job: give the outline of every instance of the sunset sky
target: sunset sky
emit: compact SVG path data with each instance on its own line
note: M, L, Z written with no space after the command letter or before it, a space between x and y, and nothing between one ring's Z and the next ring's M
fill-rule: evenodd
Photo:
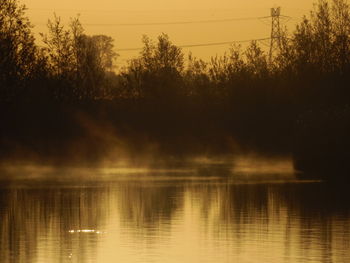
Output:
M142 46L141 39L144 33L154 39L163 32L168 34L172 42L177 45L184 45L201 44L265 38L270 36L270 19L258 19L258 17L270 16L270 7L281 6L283 15L290 16L290 21L282 20L285 25L292 29L296 22L300 20L303 14L308 14L312 7L315 0L297 0L293 1L287 0L257 0L253 1L235 0L150 0L146 1L142 0L117 1L109 0L94 1L90 0L65 0L55 1L33 0L21 0L28 8L27 13L35 27L33 32L47 32L46 24L48 19L53 17L54 12L61 17L64 23L68 24L70 17L74 17L78 14L87 34L103 34L111 36L115 39L115 48L119 54L118 65L124 65L125 61L137 55L139 51L118 51L118 49L137 48ZM220 55L229 49L229 45L199 47L183 48L185 53L191 52L196 56L207 60L211 56ZM210 23L201 23L161 25L140 25L146 23L162 23L228 19L233 18L251 18L253 19ZM129 25L134 23L139 25Z

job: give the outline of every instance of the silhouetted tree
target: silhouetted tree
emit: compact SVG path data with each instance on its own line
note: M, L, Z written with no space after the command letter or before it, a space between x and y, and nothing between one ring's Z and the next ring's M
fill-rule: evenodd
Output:
M48 23L49 34L42 34L43 40L46 46L44 49L48 58L50 70L52 74L52 78L57 80L58 86L56 94L57 99L61 99L65 100L76 99L80 100L85 99L91 100L106 96L106 73L112 71L113 67L113 63L117 55L113 50L113 39L107 36L102 35L94 36L89 36L84 34L84 30L78 18L72 19L70 25L69 29L65 29L61 22L60 18L55 15L54 20L49 20Z
M208 73L208 63L207 63L201 59L198 59L189 53L187 66L185 71L183 74L185 85L186 95L192 97L200 97L203 99L208 99L211 95L212 91L212 87Z
M184 68L184 61L181 49L172 44L166 34L163 34L158 37L158 44L153 43L147 36L143 37L144 46L139 58L131 60L124 74L126 80L131 88L133 94L146 98L173 98L183 94L182 85L182 79L181 75Z
M29 80L33 77L33 73L36 69L37 53L37 49L34 42L34 37L31 31L31 25L28 19L25 15L25 6L19 4L17 0L2 0L0 3L0 93L1 100L12 100L24 92Z
M256 41L252 41L250 45L245 52L247 67L250 73L254 76L258 78L262 78L266 77L269 73L268 62L267 57L263 50L259 47Z

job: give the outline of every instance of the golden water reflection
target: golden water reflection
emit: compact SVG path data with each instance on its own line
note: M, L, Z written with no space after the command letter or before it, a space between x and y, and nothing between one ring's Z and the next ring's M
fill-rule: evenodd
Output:
M49 185L37 183L28 185L3 185L0 189L0 254L1 262L139 262L315 262L350 262L350 205L347 190L340 187L319 182L304 183L293 180L275 183L263 182L236 184L229 180L192 180L182 180L116 181L112 183L102 183L70 185L64 184Z

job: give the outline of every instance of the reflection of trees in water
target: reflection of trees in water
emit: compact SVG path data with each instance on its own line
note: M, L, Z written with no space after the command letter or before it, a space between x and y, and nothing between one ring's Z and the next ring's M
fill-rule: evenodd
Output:
M298 231L299 243L306 252L306 256L311 255L312 251L318 250L323 252L318 255L320 261L329 262L335 262L343 260L350 257L348 253L350 241L350 235L349 231L350 227L350 195L347 189L343 186L339 185L317 184L303 184L296 187L290 186L286 186L284 191L279 189L278 194L278 198L287 204L287 209L299 217L299 226Z
M251 247L259 246L266 247L269 252L276 245L276 251L275 258L278 258L278 253L283 253L281 256L294 257L316 258L321 262L331 262L332 258L345 259L349 248L350 240L350 205L348 201L350 197L346 189L322 184L301 184L269 185L260 184L256 185L209 185L189 186L185 192L191 198L185 199L193 202L192 207L199 210L201 221L206 231L210 231L212 236L220 239L224 238L233 240L234 246L242 251ZM281 245L285 247L281 252Z
M183 202L181 194L183 191L183 187L171 185L158 185L151 183L140 182L142 183L127 183L122 185L119 189L116 200L117 200L120 213L121 221L128 225L126 227L138 228L141 232L159 228L160 226L165 227L170 227L169 223L174 215L175 212L183 206Z
M220 184L216 185L205 184L205 185L189 186L185 192L189 196L188 201L192 202L191 206L195 209L197 209L205 230L215 237L222 238L229 238L234 240L239 243L241 242L240 237L246 233L245 229L249 228L253 225L259 225L264 226L269 217L268 208L268 190L260 185L224 185Z
M312 258L321 262L346 259L350 241L350 212L349 195L346 190L338 186L329 186L319 183L309 184L246 184L236 185L214 182L167 182L136 181L132 182L120 182L111 187L91 188L41 188L1 189L0 194L0 257L6 262L20 262L39 261L46 257L59 262L66 261L71 252L82 261L97 258L97 244L103 244L104 239L95 234L69 233L68 230L89 229L107 231L106 237L117 236L119 242L138 242L156 247L164 243L177 246L178 238L189 234L194 235L194 241L201 240L201 246L227 253L232 253L237 256L249 254L252 248L264 263L272 257L276 260Z
M73 189L69 188L65 189L46 188L42 189L25 189L1 189L0 194L1 209L0 212L1 232L0 239L0 258L6 262L33 262L42 260L46 258L55 259L59 262L67 260L72 251L78 251L79 259L90 258L94 258L93 244L98 236L90 234L83 235L68 233L72 229L97 229L100 224L104 221L105 217L101 203L106 194L105 190L95 189Z
M51 189L47 188L39 189L3 189L0 193L0 203L1 207L0 214L1 233L0 238L0 257L7 262L32 262L39 261L46 257L60 262L68 260L71 252L73 257L79 256L79 260L83 262L87 259L92 260L97 254L96 244L98 240L98 235L91 233L70 233L69 230L81 230L85 229L102 230L107 216L117 210L117 214L120 218L123 228L135 230L136 238L150 237L154 236L154 232L165 226L170 227L170 222L174 212L183 205L179 193L183 188L175 187L150 185L146 183L120 183L117 188L74 188Z

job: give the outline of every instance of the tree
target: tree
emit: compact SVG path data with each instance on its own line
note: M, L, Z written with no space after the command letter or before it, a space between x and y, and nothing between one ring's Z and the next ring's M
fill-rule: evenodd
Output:
M49 20L48 23L49 34L41 34L46 47L44 49L48 58L49 63L53 79L59 80L59 91L56 97L60 99L97 99L105 96L106 73L113 71L113 63L117 55L113 50L113 38L103 35L93 36L89 36L84 33L84 30L78 18L72 18L69 29L65 29L61 22L60 18L55 15L53 21Z
M265 77L267 76L269 72L267 58L266 54L262 51L262 49L258 46L256 41L252 41L250 45L245 52L246 60L247 58L247 65L248 69L252 74L254 76L260 78Z
M107 96L107 85L111 85L108 81L108 76L113 75L114 61L117 56L113 49L113 38L103 35L88 36L83 34L78 39L78 45L76 49L78 52L78 59L77 66L78 64L79 83L81 83L83 89L86 93L86 97L91 98L99 98Z
M92 41L94 44L96 49L97 55L98 60L101 67L104 71L113 71L114 67L114 62L118 55L114 50L113 38L105 35L93 35L95 36L91 36Z
M34 37L31 31L31 25L25 14L26 7L18 4L17 0L2 0L0 3L0 84L1 100L11 100L22 92L28 82L31 78L36 67L37 55L37 49L34 42Z
M334 0L330 3L325 0L320 0L308 17L305 16L303 20L297 27L292 40L292 47L295 55L294 62L300 69L300 71L305 72L305 68L311 68L322 73L339 71L343 72L347 68L350 61L350 22L349 7L345 0Z
M170 42L168 35L163 34L158 37L158 43L156 44L146 36L143 37L144 46L140 54L139 58L130 61L129 65L124 74L126 80L133 91L133 93L143 97L152 98L172 98L176 97L183 92L182 88L183 84L181 75L184 68L184 62L182 50Z
M350 60L350 10L349 6L346 1L342 0L333 0L332 12L334 20L333 24L334 38L334 46L333 44L335 55L335 60L338 65L341 72L344 73L349 70Z
M206 97L210 96L212 90L210 86L210 81L207 70L208 64L202 60L195 57L190 53L188 57L188 62L186 70L184 74L184 79L186 83L186 95L191 96L202 96Z

